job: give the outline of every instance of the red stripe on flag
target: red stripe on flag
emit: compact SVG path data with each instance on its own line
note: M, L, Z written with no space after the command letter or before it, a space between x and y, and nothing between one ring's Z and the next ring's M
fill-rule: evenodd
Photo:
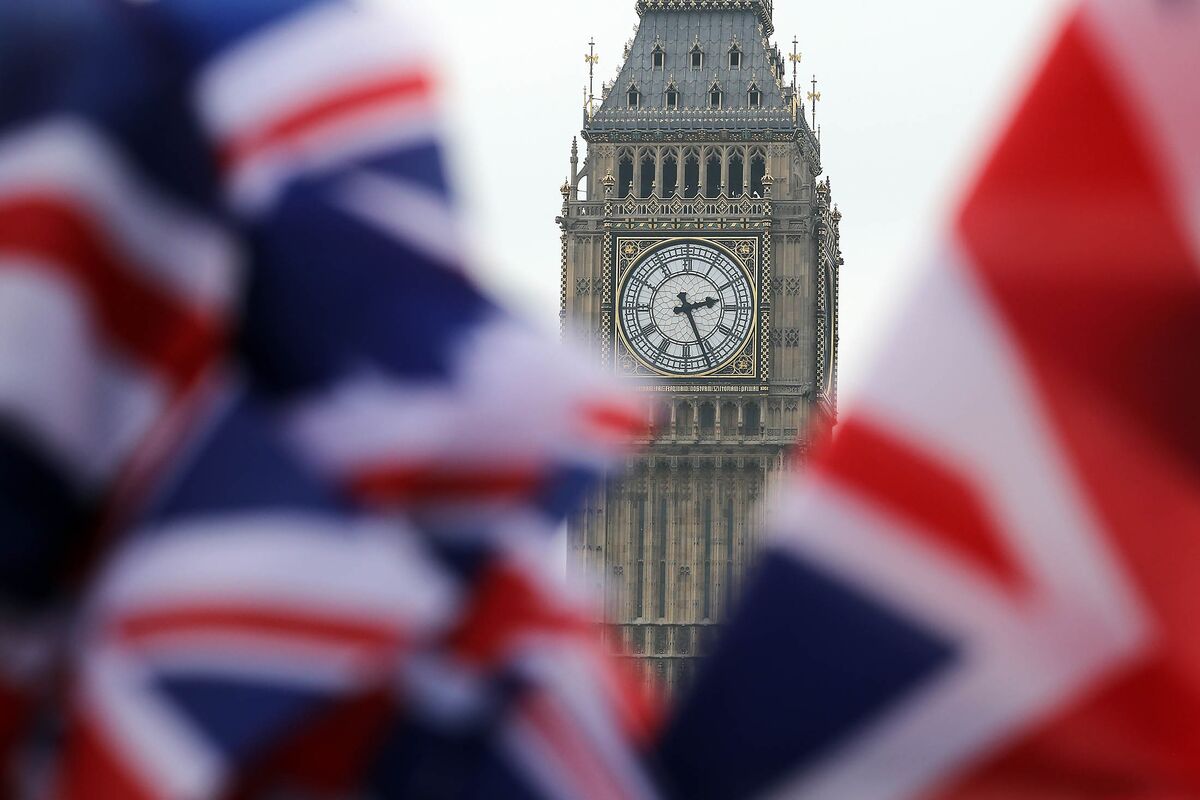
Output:
M552 634L588 637L592 635L586 620L561 608L520 573L502 566L493 566L478 580L469 607L465 611L461 623L449 640L450 649L465 661L481 664L491 664L506 657L508 651L522 636Z
M137 614L122 619L117 625L116 634L123 643L134 646L150 642L157 638L191 634L232 634L295 638L318 641L334 645L346 645L373 650L390 651L398 649L405 640L403 633L394 626L379 623L278 610L233 607L203 606Z
M84 714L71 731L54 791L55 800L165 800L165 796L149 787L121 760L97 725Z
M584 408L584 419L592 427L616 439L625 440L648 436L650 432L650 426L644 415L639 415L626 408L614 405L595 405Z
M338 93L322 98L287 115L268 122L249 132L232 139L221 148L218 159L226 172L235 171L244 163L259 154L296 140L318 129L341 121L347 117L398 102L415 103L428 102L433 93L433 81L427 73L410 71L400 75L388 76L345 89Z
M293 792L322 797L352 797L377 754L379 745L398 712L398 704L387 687L383 686L360 694L331 698L327 706L306 716L267 751L243 766L236 778L236 788L223 795L230 800L249 800L277 795L278 787L287 786Z
M140 276L138 271L115 254L110 243L89 215L60 198L31 195L0 202L0 252L32 259L37 267L58 271L83 289L99 327L118 350L163 376L178 389L190 385L213 361L221 345L224 333L217 320L192 308Z
M528 500L545 486L545 475L539 470L514 468L467 468L452 470L440 465L423 467L384 467L359 471L350 479L349 488L356 499L371 505L440 504L458 502L475 502Z
M1003 585L1015 589L1024 583L1024 574L1004 545L1004 540L972 486L935 459L858 418L853 417L844 422L835 444L817 463L819 470L905 520L940 549L947 549L985 571Z

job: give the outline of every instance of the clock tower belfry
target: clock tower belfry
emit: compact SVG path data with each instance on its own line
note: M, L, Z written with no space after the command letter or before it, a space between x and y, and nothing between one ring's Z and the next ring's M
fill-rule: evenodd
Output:
M689 681L755 556L767 499L781 474L802 463L809 442L835 423L840 215L832 204L830 182L821 178L820 143L808 124L794 74L799 53L784 54L769 41L774 32L772 0L638 0L640 23L615 81L604 85L601 98L585 97L583 136L588 151L581 163L577 142L571 145L571 178L563 185L561 315L566 330L587 344L599 363L649 396L654 433L622 477L614 477L569 521L569 574L602 596L606 643L614 653L636 660L646 681L675 690Z

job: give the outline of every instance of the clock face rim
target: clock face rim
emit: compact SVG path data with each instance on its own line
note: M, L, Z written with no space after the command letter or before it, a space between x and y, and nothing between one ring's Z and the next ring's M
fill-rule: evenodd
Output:
M718 240L701 236L681 236L658 240L653 245L637 255L636 259L620 276L615 297L614 326L627 354L653 375L647 377L675 380L690 380L714 377L740 357L746 354L747 347L752 346L758 333L759 310L757 276L730 248ZM633 346L627 333L623 312L623 301L628 282L642 264L656 253L682 243L693 243L716 251L726 259L739 274L748 288L751 302L749 314L750 322L746 333L726 358L709 369L701 372L676 372L648 360ZM758 380L758 366L755 358L755 376L721 376L725 380ZM628 238L652 238L648 237L624 237Z

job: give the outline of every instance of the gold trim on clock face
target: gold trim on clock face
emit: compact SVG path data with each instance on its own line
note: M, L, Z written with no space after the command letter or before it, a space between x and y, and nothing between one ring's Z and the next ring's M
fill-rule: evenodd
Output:
M700 377L720 371L741 354L754 332L756 301L753 281L734 255L715 241L697 238L671 239L644 252L626 273L618 289L618 329L628 352L652 372L674 377Z

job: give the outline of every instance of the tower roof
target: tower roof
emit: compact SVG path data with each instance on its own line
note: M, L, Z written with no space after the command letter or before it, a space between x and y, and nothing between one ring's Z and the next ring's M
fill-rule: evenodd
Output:
M638 0L637 7L639 15L643 15L648 11L684 11L707 10L749 10L755 13L763 26L765 35L769 36L774 33L773 20L773 0Z
M769 129L784 131L807 127L804 122L793 118L791 88L784 85L785 63L779 51L768 42L772 27L773 0L639 0L637 8L641 21L616 80L605 88L609 90L599 109L586 124L585 134L634 130L682 130ZM710 99L714 88L721 92L719 107L714 107ZM692 60L693 51L701 52L700 66L697 70ZM636 105L629 101L630 90L636 90L639 96ZM730 52L740 53L736 63L731 63ZM751 90L758 92L752 103ZM668 91L675 92L670 103Z

